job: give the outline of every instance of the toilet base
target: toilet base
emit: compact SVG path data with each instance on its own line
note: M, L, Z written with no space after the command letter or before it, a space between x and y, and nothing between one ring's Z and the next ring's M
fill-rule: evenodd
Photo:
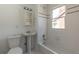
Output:
M22 54L23 52L23 50L19 47L15 47L17 48L11 48L8 53L9 54Z

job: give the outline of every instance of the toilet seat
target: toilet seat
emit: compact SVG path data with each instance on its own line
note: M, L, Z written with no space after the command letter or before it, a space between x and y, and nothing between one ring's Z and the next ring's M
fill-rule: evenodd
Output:
M8 54L22 54L23 53L21 48L19 47L15 47L17 48L13 48L9 50Z

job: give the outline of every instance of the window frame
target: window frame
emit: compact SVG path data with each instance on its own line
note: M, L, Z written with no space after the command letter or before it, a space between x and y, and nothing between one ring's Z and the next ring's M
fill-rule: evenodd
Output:
M59 5L57 6L56 7L52 9L52 26L53 29L64 29L65 27L65 22L66 12L66 5ZM53 20L54 19L56 18L54 18L53 17L53 10L55 10L55 9L63 7L64 6L65 6L65 12L64 12L63 13L58 16L60 17L56 17L59 18L57 20ZM64 22L63 27L61 27L55 28L55 25L54 27L53 22L55 22L59 19L61 18L64 18L64 20L63 24ZM64 14L65 13L65 15L65 16L61 16Z

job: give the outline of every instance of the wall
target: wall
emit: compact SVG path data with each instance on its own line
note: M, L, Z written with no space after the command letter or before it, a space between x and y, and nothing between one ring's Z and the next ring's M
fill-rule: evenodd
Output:
M65 20L65 29L61 29L57 30L58 29L52 29L52 20L48 19L48 28L47 35L48 33L47 38L47 46L53 50L58 53L79 53L79 46L78 48L79 42L79 35L78 37L79 33L79 25L78 27L79 23L79 16L78 18L79 13L78 12L76 13L70 14L68 15L67 13ZM50 11L58 6L62 6L60 5L48 5L50 6L49 12L51 15L52 12ZM67 7L68 8L72 6L75 6L73 5L66 5Z
M24 19L23 21L24 17L24 11L23 6L27 6L33 9L34 12L34 5L20 5L14 4L16 5L9 4L11 5L7 4L8 5L4 4L2 5L0 5L0 53L4 53L8 52L9 49L7 39L8 36L11 35L24 33L25 31L30 30L28 28L24 26Z

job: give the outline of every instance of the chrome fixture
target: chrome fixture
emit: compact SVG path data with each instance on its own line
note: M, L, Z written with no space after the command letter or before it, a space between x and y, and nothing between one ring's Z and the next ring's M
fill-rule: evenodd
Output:
M24 7L25 10L32 11L32 9L27 7Z

